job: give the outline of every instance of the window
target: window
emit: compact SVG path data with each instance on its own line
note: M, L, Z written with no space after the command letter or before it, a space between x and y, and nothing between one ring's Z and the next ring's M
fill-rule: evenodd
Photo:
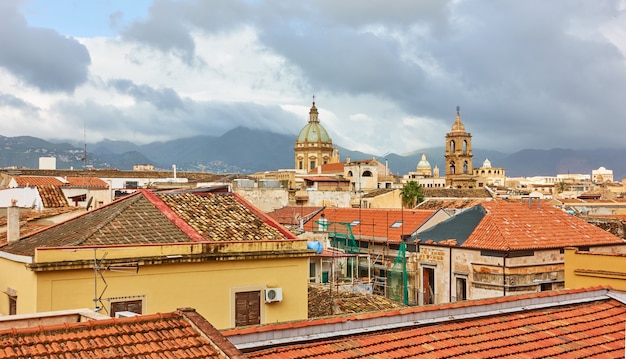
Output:
M134 300L122 301L111 302L110 309L110 316L114 318L116 313L126 311L135 313L142 314L143 302L141 299Z
M248 292L239 292L235 293L235 325L238 326L255 325L260 324L261 296L261 291L250 291Z
M362 177L371 177L373 176L371 171L367 170L363 172Z
M393 223L390 226L390 228L398 228L402 226L403 222L401 221L397 221Z
M552 283L541 283L540 290L541 291L551 291L552 289Z
M299 161L299 169L303 169L303 161Z
M315 283L316 281L316 263L314 262L310 262L309 265L309 282L311 283Z
M17 296L8 296L9 304L9 315L16 315L17 313Z
M126 181L124 184L125 188L130 189L134 189L138 188L138 182L136 181Z
M456 277L456 300L459 301L466 300L467 298L467 282L466 278L462 277Z

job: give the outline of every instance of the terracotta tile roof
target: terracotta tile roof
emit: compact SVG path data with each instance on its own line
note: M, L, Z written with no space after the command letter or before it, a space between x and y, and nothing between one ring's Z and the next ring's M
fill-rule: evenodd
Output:
M340 179L335 177L321 176L306 176L308 177L303 177L304 180L314 182L350 182L349 180L345 179Z
M284 225L299 225L301 219L306 222L312 218L315 214L323 209L323 207L316 207L294 206L289 206L279 209L275 210L266 214L277 222Z
M59 186L47 185L38 185L37 189L42 200L44 208L50 208L65 207L69 206L66 198L63 192Z
M468 208L480 203L486 200L484 199L455 199L445 200L431 199L427 199L416 207L417 209L434 210L443 208L458 209Z
M318 219L324 214L329 224L328 231L333 232L333 231L340 232L340 229L333 229L333 223L351 223L351 227L352 233L355 238L379 240L401 241L402 236L409 235L422 225L434 212L427 210L375 209L343 208L327 207L315 216L312 220L305 224L305 229L309 231L318 231Z
M67 177L66 179L68 183L64 184L64 186L73 187L96 188L100 188L104 189L108 188L108 184L99 178L95 177Z
M334 173L339 173L343 174L345 162L339 162L337 163L333 163L325 164L321 165L321 173L325 174ZM311 174L315 174L318 173L318 169L316 168L311 170L307 173Z
M313 285L309 285L308 292L308 318L310 319L334 315L353 313L360 313L403 308L406 306L380 295L366 294L355 292L340 291L328 286Z
M545 205L538 207L536 203L530 208L527 203L501 201L490 201L480 204L488 212L461 247L500 250L516 250L550 248L561 248L569 246L581 246L623 243L623 240L583 220L551 206Z
M435 243L441 243L445 240L456 240L460 247L503 251L560 248L571 246L582 246L623 243L622 239L579 218L548 205L539 205L535 201L531 208L527 203L503 201L485 201L416 235L422 243L431 240Z
M385 312L352 315L231 330L221 332L237 346L246 348L248 358L393 358L397 357L444 358L519 358L624 357L624 318L626 314L626 304L610 295L598 295L603 290L589 289L533 294L410 308ZM240 342L238 336L252 334L257 338L272 338L268 348ZM281 331L286 332L291 330L294 337L281 336ZM268 336L261 336L269 329Z
M22 255L33 255L36 248L43 247L125 245L171 243L182 243L207 240L212 241L272 240L296 238L295 236L235 195L210 194L205 196L199 196L192 194L157 194L142 190L133 194L31 235L23 237L18 241L4 246L1 251Z
M159 194L158 197L162 200L182 219L197 231L205 240L214 241L272 240L295 239L294 235L283 228L268 216L256 209L241 197L235 194L208 194L200 196L189 194L170 195L166 194Z
M369 192L363 195L361 198L374 198L381 195L394 191L394 189L388 188L381 188Z
M19 187L25 187L48 186L55 186L60 187L66 183L56 177L46 176L17 176L13 176L13 179Z
M170 313L140 316L129 318L102 320L91 320L86 322L70 323L36 327L4 330L0 331L0 358L174 358L245 358L240 351L236 348L202 317L192 310L180 310Z
M487 189L483 188L469 189L441 188L424 188L423 191L425 198L479 198L491 198L492 196Z

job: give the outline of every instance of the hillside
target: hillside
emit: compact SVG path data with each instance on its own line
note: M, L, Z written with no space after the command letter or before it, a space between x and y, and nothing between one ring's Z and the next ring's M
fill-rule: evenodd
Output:
M293 156L294 136L238 127L220 136L198 136L170 141L138 145L129 142L108 140L87 145L87 165L96 168L116 168L129 171L134 164L148 163L162 169L169 169L174 165L182 171L202 171L214 173L252 173L261 171L294 168ZM626 176L626 163L622 160L626 155L626 149L602 149L588 150L554 149L547 150L527 149L510 154L473 147L474 167L479 167L485 159L489 159L494 167L505 167L508 176L553 176L559 173L581 173L590 174L592 170L602 166L613 170L615 179L619 181ZM56 143L33 137L0 137L0 167L14 167L37 168L39 157L53 156L57 158L57 169L83 168L84 149L80 144ZM366 159L376 157L382 162L387 162L392 173L401 175L415 170L423 152L433 167L438 166L441 174L445 174L443 147L421 149L407 155L390 154L381 157L339 147L339 152L342 160L348 156L352 159Z

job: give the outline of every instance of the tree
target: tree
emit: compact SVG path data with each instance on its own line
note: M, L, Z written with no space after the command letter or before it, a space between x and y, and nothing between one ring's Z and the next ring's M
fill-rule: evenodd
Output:
M412 208L423 201L424 199L423 189L421 185L415 181L409 181L401 188L400 195L402 200L402 204L406 207Z
M564 192L565 191L569 190L569 185L564 182L565 181L561 181L557 183L556 183L554 187L555 187L556 194L559 194Z

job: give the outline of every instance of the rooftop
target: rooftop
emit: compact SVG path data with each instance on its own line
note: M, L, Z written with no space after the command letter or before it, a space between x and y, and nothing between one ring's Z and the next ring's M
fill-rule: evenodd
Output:
M625 293L602 288L581 289L547 292L428 306L413 307L397 310L343 316L228 330L221 332L236 346L245 352L248 358L355 358L359 357L378 358L403 357L438 358L489 358L498 357L523 358L624 357L624 326L623 319L626 314Z
M244 356L207 321L192 309L180 309L175 312L116 319L92 320L81 322L67 322L59 324L0 330L0 358L139 358L244 358Z
M258 241L296 239L293 234L235 194L215 194L199 195L186 193L178 194L156 194L146 190L140 190L135 193L66 221L46 228L41 231L22 237L19 241L5 245L1 250L13 254L28 256L34 256L35 249L45 247L63 247L156 244L165 244L210 241Z
M438 242L454 239L460 247L503 251L516 250L559 248L570 246L583 246L613 244L622 244L623 240L575 216L548 205L541 205L535 202L531 205L519 202L499 201L486 201L462 212L416 235L422 243L429 241Z

